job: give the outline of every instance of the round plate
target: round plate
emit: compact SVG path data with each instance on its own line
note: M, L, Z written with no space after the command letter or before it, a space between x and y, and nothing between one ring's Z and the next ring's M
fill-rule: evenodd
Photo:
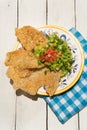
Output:
M62 27L50 25L46 25L39 28L39 30L43 32L46 36L46 34L48 35L52 35L52 33L56 32L60 38L61 38L67 41L68 46L71 48L71 52L74 60L72 67L72 69L65 77L61 78L60 82L59 83L58 87L55 93L53 94L55 95L60 94L68 90L72 87L73 87L76 82L77 82L81 75L83 69L84 63L84 56L82 48L79 42L73 34L71 33L66 29ZM42 95L47 95L45 88L46 87L42 87L38 90L37 94ZM18 46L18 42L15 47L16 49Z

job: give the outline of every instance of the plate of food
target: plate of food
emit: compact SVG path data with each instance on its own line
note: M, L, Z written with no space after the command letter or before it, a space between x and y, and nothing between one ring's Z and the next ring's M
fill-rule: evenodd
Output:
M84 64L84 56L82 48L79 42L68 30L64 28L59 26L50 25L46 25L37 29L33 27L29 26L25 26L21 28L17 28L15 31L15 35L16 35L18 40L15 46L13 51L7 53L6 56L5 65L8 66L7 74L9 78L13 80L13 86L17 91L17 89L21 89L30 94L30 95L34 95L38 94L40 95L51 96L59 94L61 94L66 91L73 87L80 77L82 73Z

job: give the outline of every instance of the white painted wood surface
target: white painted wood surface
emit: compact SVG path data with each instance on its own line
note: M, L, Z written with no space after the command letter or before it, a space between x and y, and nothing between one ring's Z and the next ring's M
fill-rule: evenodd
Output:
M15 124L15 102L16 96L14 91L9 83L9 79L6 76L6 67L4 65L5 53L13 48L14 44L16 40L14 36L14 29L16 26L16 1L6 0L0 0L0 130L14 130Z
M80 30L80 31L87 40L87 25L86 27L87 21L86 23L87 16L86 9L87 5L87 1L86 0L82 1L83 0L77 0L76 3L76 28L77 26L78 30ZM81 130L83 130L87 129L87 123L86 122L87 118L86 114L87 116L87 106L85 109L80 112L79 117L80 127L79 125L80 129Z
M67 0L67 1L66 5L64 0L49 0L48 3L48 23L51 24L53 23L54 24L65 27L68 29L75 26L75 22L74 15L75 17L74 6L74 1L72 0ZM77 130L78 128L78 115L75 116L64 125L63 125L59 122L58 122L57 118L55 118L53 114L50 110L49 108L49 111L48 116L49 114L48 121L48 128L49 130L53 130L53 129L55 125L55 129L58 130L56 129L63 130L68 129L73 130ZM54 120L53 122L52 120L53 116L54 117L53 121ZM53 9L51 8L54 7ZM74 127L71 127L72 126Z
M43 99L39 97L38 99L31 99L28 94L21 92L18 91L16 95L16 93L11 86L9 82L9 80L6 76L6 68L4 65L5 56L6 52L12 50L13 47L16 40L16 38L14 35L14 28L18 26L19 27L23 26L24 25L31 25L35 27L38 27L45 24L52 24L62 26L68 29L72 27L72 26L75 27L82 32L86 39L87 37L87 25L86 27L87 19L86 7L87 5L87 0L66 0L68 1L60 0L9 0L0 0L0 130L52 130L83 130L87 129L87 122L86 124L87 116L87 107L84 109L78 114L77 114L67 122L63 125L61 124L47 105Z
M31 98L27 98L24 96L20 96L18 97L17 98L17 117L16 115L17 123L16 121L17 125L17 127L16 125L17 130L30 130L28 129L32 130L36 128L39 130L45 130L46 128L46 103L43 101L44 100L39 98L39 99L35 101L31 100ZM18 17L18 26L20 27L24 25L31 25L37 27L39 27L41 25L46 24L46 19L45 21L46 15L46 11L45 13L46 5L45 1L37 0L37 2L34 1L36 0L20 0L18 4L18 11L19 9L18 14L19 12Z

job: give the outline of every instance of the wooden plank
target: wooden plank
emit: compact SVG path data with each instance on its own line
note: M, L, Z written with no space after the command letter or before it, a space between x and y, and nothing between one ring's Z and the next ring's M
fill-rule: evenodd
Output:
M79 118L80 128L79 126L80 130L82 130L87 129L87 107L85 108L80 112L79 116L80 120Z
M87 4L87 0L84 0L84 2L81 0L77 0L76 3L76 26L78 30L79 28L79 30L83 35L83 37L84 35L87 40L87 25L86 27L87 23L86 21L87 15L86 10Z
M46 24L46 1L45 0L39 1L41 0L34 1L36 0L22 0L24 1L20 0L18 1L20 1L19 8L19 24L20 22L19 26L28 25L34 26L36 27L43 26L41 25Z
M77 0L76 3L76 25L77 29L81 32L83 36L87 39L87 28L86 24L87 26L87 20L86 22L87 16L86 10L87 6L87 1L85 0L84 1L84 2L81 0ZM81 111L79 115L80 119L79 118L80 126L80 130L82 130L87 129L87 122L86 124L87 120L87 115L86 117L87 113L87 107Z
M16 125L17 123L16 129L19 130L36 130L34 129L41 130L45 130L46 128L46 104L42 98L41 99L39 98L36 100L35 101L31 99L31 98L28 94L27 96L21 95L23 96L18 96L17 99L17 120ZM30 25L36 27L42 26L41 25L46 23L46 19L45 21L46 15L45 16L46 12L45 14L46 4L44 0L41 1L41 0L34 1L36 0L20 0L19 3L19 27L26 25Z
M72 27L73 26L75 26L74 13L74 0L67 0L67 2L63 0L53 0L55 1L51 0L48 0L48 24L52 24L56 25L54 24L61 26L63 26L68 29Z
M15 128L15 103L16 97L15 92L11 86L9 80L6 75L6 72L7 68L3 65L5 64L3 64L5 60L6 52L10 51L12 49L16 39L15 38L14 33L14 29L16 26L16 1L8 0L2 0L4 1L0 1L0 42L1 40L0 45L0 130L14 130Z
M45 103L42 99L39 98L38 100L33 100L29 97L30 96L26 97L22 95L22 96L17 97L17 130L26 130L24 129L29 130L27 129L33 130L37 129L39 130L43 129L41 130L45 130L46 128L45 119L46 121L46 116L45 112L46 114L45 106L46 108Z
M48 24L52 24L62 26L68 29L72 27L73 26L74 28L75 24L74 9L74 0L67 0L67 2L63 0L48 0ZM77 130L78 128L78 115L76 115L72 118L66 123L63 125L61 124L50 109L49 107L48 111L49 109L48 114L48 130L53 130L55 127L55 130L63 130L67 129L68 130Z
M77 119L78 121L77 116L76 114L74 117L73 117L68 121L64 124L61 124L57 118L51 110L49 107L48 118L48 130L53 130L54 127L55 129L55 130L59 129L57 130L78 130L78 126Z

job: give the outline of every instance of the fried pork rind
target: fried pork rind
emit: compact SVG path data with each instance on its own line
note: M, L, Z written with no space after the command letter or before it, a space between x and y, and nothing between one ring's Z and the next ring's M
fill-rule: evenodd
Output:
M59 84L61 73L61 71L56 72L52 72L48 71L45 77L46 80L45 81L46 91L49 96L53 96L56 91L57 88Z
M16 35L20 43L22 44L23 48L24 48L29 51L31 51L33 49L37 49L38 47L38 46L42 45L40 46L45 46L46 45L48 41L46 37L45 37L43 33L34 28L30 26L25 26L19 29L17 28L15 32Z
M51 96L55 93L55 92L58 86L60 79L60 72L54 73L56 72L51 72L46 68L36 71L31 74L30 75L30 76L23 78L19 77L19 75L16 70L12 67L9 67L8 71L7 72L8 77L12 79L13 81L13 85L15 89L21 89L28 93L32 95L36 95L39 88L43 86L45 86L46 90L46 91L50 97ZM47 71L46 75L45 72L45 71Z
M54 94L58 86L60 80L61 72L62 71L54 72L49 72L51 71L47 68L46 68L44 64L39 65L38 63L38 59L36 58L32 52L32 49L38 49L39 46L46 46L46 45L48 41L44 35L43 34L43 33L30 26L25 26L25 27L18 29L16 29L16 33L15 33L18 39L22 46L21 49L13 51L7 53L5 63L6 66L8 66L7 75L9 78L13 80L13 87L16 89L21 89L30 94L31 95L36 95L38 92L39 88L42 88L40 87L45 86L46 91L49 96L55 95Z
M37 68L42 68L44 65L43 64L41 65L38 64L38 59L36 58L35 57L30 51L30 53L23 49L18 49L20 50L17 50L10 52L7 53L6 58L5 65L8 66L12 66L23 69L29 69L29 68L31 69L34 68L32 69Z

